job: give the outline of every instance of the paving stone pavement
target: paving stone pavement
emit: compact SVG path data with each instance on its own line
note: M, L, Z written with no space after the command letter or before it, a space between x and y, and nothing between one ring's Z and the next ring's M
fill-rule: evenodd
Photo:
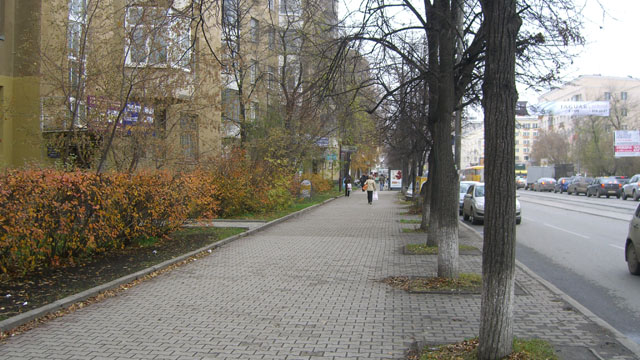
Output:
M118 295L46 323L0 344L0 359L402 359L413 344L450 343L478 335L480 295L411 294L385 285L378 280L392 275L434 276L437 269L437 256L404 255L403 250L406 244L424 242L425 234L403 233L402 228L415 226L399 223L400 218L417 218L405 214L396 192L380 192L380 199L369 206L364 193L356 191L348 198L339 198L298 216L222 246L210 255L145 282ZM636 355L622 345L615 333L602 326L567 302L558 292L545 286L526 269L518 268L515 281L523 291L515 299L515 336L526 338L536 337L550 341L569 359L587 358L618 359L637 359ZM481 255L460 255L461 272L481 272ZM468 227L460 226L460 242L480 247L481 243Z

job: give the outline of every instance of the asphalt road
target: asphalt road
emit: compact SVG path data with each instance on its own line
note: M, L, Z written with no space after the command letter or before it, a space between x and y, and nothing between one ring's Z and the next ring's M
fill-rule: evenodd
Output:
M629 220L639 203L629 200L625 201L614 198L588 198L584 196L535 192L519 190L518 193L522 208L523 223L517 226L517 259L542 277L556 286L631 339L640 344L640 276L629 275L624 258L624 248ZM473 227L482 232L482 225Z

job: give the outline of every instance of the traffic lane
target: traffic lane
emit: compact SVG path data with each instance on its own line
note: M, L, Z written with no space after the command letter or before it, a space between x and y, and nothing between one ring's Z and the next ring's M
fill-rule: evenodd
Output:
M573 208L577 206L584 207L585 211L593 209L600 209L606 211L610 211L631 217L639 202L619 200L615 198L604 198L587 197L583 195L572 195L548 193L542 193L523 191L517 193L521 201L532 201L547 202L551 206Z
M517 248L516 252L518 260L549 281L636 342L640 343L640 334L637 325L640 321L640 305L636 300L640 295L640 277L629 275L624 258L624 243L627 233L628 221L613 220L597 216L562 210L529 203L523 205L523 224L517 228Z
M516 258L546 280L553 284L630 338L640 344L640 334L637 325L640 321L640 308L633 300L640 296L640 277L630 275L627 271L623 247L629 221L621 221L544 206L521 201L523 212L523 223L516 226L517 242ZM482 233L483 225L472 225L473 228Z

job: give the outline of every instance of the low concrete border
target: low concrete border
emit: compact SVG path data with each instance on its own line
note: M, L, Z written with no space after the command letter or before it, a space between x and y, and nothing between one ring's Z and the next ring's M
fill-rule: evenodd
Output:
M593 313L574 299L551 283L541 277L526 266L517 260L516 261L516 266L520 268L525 273L532 277L557 296L561 298L586 317L598 325L610 331L619 342L630 351L636 355L640 360L640 346L607 322ZM459 224L471 230L473 234L477 235L479 241L483 242L483 236L471 226L460 221Z
M235 235L193 251L155 265L137 272L127 275L112 281L64 298L49 304L12 317L4 320L0 322L0 331L9 331L19 326L39 318L95 296L103 292L114 289L124 284L132 282L149 274L166 268L187 259L199 253L217 248L234 241L266 229L280 223L301 215L338 198L343 196L338 196L324 201L277 219L267 222L263 225L246 231L240 234Z

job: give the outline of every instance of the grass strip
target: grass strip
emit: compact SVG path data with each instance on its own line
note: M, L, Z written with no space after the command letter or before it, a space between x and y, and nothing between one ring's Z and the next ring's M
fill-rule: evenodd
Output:
M438 246L428 246L425 244L410 244L406 246L406 254L423 255L434 255L438 254ZM459 247L459 251L473 251L478 250L476 247L468 245L460 244Z
M463 340L461 343L437 346L426 346L422 349L421 353L410 356L409 359L414 360L473 360L477 359L477 351L479 344L478 338ZM538 339L521 339L515 338L513 344L513 352L504 359L509 360L559 360L553 348L548 342Z

